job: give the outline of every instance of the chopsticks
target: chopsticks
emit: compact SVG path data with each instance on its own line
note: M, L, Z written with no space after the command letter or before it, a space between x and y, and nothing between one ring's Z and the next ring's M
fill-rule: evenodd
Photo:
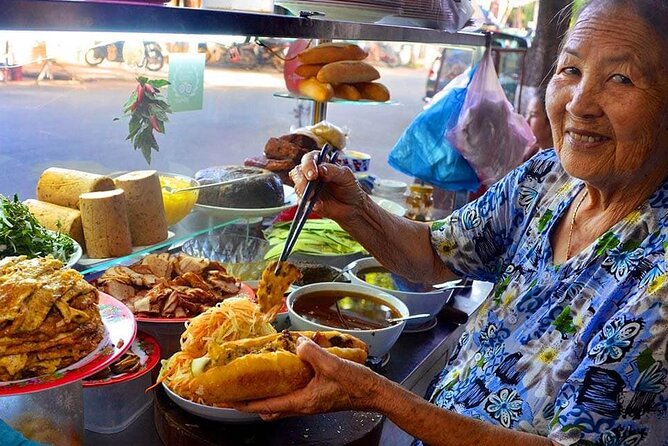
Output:
M316 180L314 181L308 181L294 217L291 224L287 238L274 273L277 274L281 263L287 260L302 229L317 200L324 184L320 181ZM329 144L325 144L316 158L316 165L320 166L323 162L334 163L338 157L339 151Z

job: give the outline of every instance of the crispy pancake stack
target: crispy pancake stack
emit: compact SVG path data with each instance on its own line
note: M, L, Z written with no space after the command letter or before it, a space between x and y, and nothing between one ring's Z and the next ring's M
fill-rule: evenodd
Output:
M51 257L28 259L24 256L0 259L0 381L16 380L54 372L79 360L94 350L102 338L104 330L97 305L99 292L76 271L63 267L62 262Z

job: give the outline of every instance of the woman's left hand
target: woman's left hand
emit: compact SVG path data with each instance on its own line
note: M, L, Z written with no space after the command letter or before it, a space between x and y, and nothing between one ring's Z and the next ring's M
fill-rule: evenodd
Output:
M284 416L310 414L352 409L370 409L377 391L383 385L383 378L364 366L338 357L326 351L310 340L302 337L297 342L297 355L314 369L315 375L307 386L292 393L277 397L234 404L235 409L247 412L257 412L265 420L273 420Z

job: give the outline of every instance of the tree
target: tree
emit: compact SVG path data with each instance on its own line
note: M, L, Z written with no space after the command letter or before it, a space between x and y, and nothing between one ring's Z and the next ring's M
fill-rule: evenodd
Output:
M572 0L540 0L539 5L536 30L536 34L531 47L528 52L525 64L526 76L524 82L526 86L538 88L546 83L551 75L558 53L559 45L569 26L573 5Z

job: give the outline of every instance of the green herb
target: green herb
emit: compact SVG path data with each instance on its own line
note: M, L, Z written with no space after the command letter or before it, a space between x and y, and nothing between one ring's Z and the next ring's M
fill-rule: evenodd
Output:
M337 254L344 255L356 253L366 253L365 249L334 221L329 219L311 219L306 221L302 230L293 248L293 252L314 255L328 255ZM272 247L265 255L265 259L274 259L279 257L288 235L291 222L283 222L275 225L265 232L265 237Z
M0 194L0 258L18 255L25 255L30 258L51 255L65 263L75 251L74 242L69 236L58 232L51 231L43 227L29 211L28 207L21 203L16 195L11 200Z
M126 139L131 141L135 150L139 149L149 165L151 161L152 150L160 151L153 131L165 134L165 123L169 120L167 114L172 112L169 105L162 97L159 88L169 85L169 81L161 79L151 80L142 76L137 78L138 84L124 106L124 116L130 117L129 126L129 133Z

